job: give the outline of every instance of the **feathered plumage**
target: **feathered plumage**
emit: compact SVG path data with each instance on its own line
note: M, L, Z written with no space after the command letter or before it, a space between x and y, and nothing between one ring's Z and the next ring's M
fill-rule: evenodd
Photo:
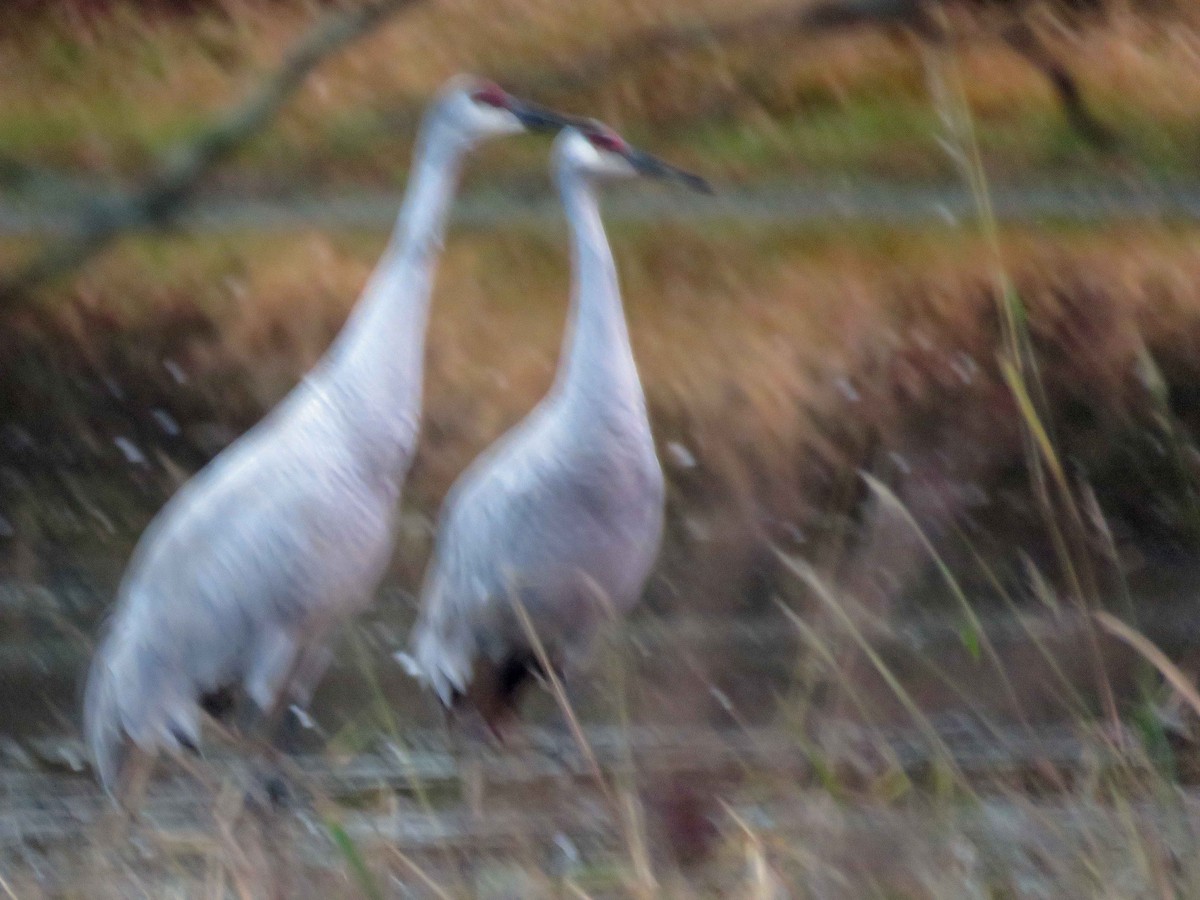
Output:
M569 129L556 141L553 158L556 177L570 225L574 281L571 319L556 382L540 406L465 471L445 502L434 553L422 591L420 612L408 654L397 654L408 671L431 688L445 706L469 705L496 733L514 713L523 688L540 669L534 649L514 605L522 605L554 668L570 668L585 654L602 619L626 611L639 596L658 551L662 529L664 486L624 318L614 265L593 193L595 152L579 132Z
M432 106L423 123L409 188L391 242L345 327L316 369L269 415L182 488L145 532L125 575L111 623L92 663L85 696L85 731L101 782L112 791L128 741L147 752L198 745L200 702L236 685L264 712L286 701L306 702L329 660L325 644L332 627L368 605L392 551L398 496L412 456L420 415L424 336L433 274L462 158L480 140L548 123L548 113L517 102L492 84L457 78Z

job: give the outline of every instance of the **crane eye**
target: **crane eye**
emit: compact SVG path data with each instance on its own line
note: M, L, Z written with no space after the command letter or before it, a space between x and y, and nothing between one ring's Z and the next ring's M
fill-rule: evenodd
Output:
M484 87L476 91L471 95L473 101L496 108L508 108L508 98L505 92L497 85L492 84Z
M618 136L614 134L601 132L592 132L587 135L589 142L596 148L610 152L619 153L624 153L626 149L624 141Z

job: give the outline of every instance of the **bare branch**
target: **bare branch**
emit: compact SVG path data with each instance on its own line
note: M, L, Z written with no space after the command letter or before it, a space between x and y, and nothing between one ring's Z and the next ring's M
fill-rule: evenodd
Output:
M699 23L650 29L634 34L615 46L586 55L581 59L532 79L509 79L525 93L564 92L587 89L616 74L651 59L713 47L742 44L768 37L813 36L863 26L903 26L933 45L945 44L950 36L924 0L819 0L810 4L787 3L750 16L714 23ZM1022 3L1014 1L1005 8L1009 22L999 36L1050 81L1072 127L1086 140L1100 149L1112 146L1112 136L1085 104L1073 75L1044 45L1021 16ZM721 107L719 103L712 109L701 110L710 113Z
M292 48L279 67L244 104L222 115L200 138L168 155L163 165L137 192L118 198L95 201L81 213L80 225L74 233L42 250L19 271L0 282L0 310L17 302L33 288L51 278L74 271L125 233L166 224L183 206L200 182L214 169L263 129L317 65L347 44L377 28L388 17L422 0L378 0L318 24Z

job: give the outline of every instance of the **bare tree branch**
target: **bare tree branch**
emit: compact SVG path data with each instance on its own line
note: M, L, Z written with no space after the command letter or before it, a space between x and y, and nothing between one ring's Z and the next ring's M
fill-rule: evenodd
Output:
M788 4L729 21L654 28L634 34L621 43L529 80L511 79L524 93L565 92L590 88L602 80L651 58L755 40L771 36L812 36L862 26L904 26L929 43L942 44L949 38L944 28L930 12L928 0L819 0L811 4ZM1073 128L1092 144L1102 147L1110 145L1112 136L1085 105L1078 87L1066 65L1056 59L1021 18L1022 0L996 0L996 5L1007 11L1011 21L999 36L1049 80Z
M74 233L44 249L13 275L0 282L0 310L15 304L35 286L80 267L124 233L162 225L181 209L200 182L214 169L263 129L317 65L347 44L372 31L393 14L422 0L378 0L320 23L293 47L275 73L265 80L247 102L222 115L200 138L168 155L162 167L136 192L119 198L96 201L81 213L80 225Z

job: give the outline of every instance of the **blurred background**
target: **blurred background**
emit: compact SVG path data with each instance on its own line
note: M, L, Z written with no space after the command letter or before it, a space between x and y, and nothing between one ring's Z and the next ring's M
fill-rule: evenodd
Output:
M396 895L566 896L567 885L597 896L1195 896L1200 890L1192 714L1162 679L1193 680L1200 660L1200 564L1200 8L1184 0L745 0L737 5L705 0L432 0L367 4L334 0L10 0L0 12L0 780L0 864L20 897L107 891L318 889ZM491 144L472 158L439 271L427 351L426 404L419 455L405 487L403 536L375 610L349 629L317 698L308 766L327 795L321 834L270 845L240 869L221 840L179 837L207 814L198 788L175 785L133 863L92 848L99 801L76 739L79 681L133 544L153 514L188 477L275 404L317 360L346 316L383 246L400 202L418 116L443 80L461 70L491 77L519 96L608 121L632 142L713 180L714 198L614 190L605 216L668 490L666 542L640 609L608 643L574 699L607 773L631 801L629 822L605 809L583 776L577 793L537 774L498 776L491 830L458 818L456 773L436 763L439 719L388 656L404 643L441 499L464 466L535 404L552 380L568 301L568 252L540 138ZM398 747L432 785L433 812L395 756ZM560 718L547 697L534 727Z

